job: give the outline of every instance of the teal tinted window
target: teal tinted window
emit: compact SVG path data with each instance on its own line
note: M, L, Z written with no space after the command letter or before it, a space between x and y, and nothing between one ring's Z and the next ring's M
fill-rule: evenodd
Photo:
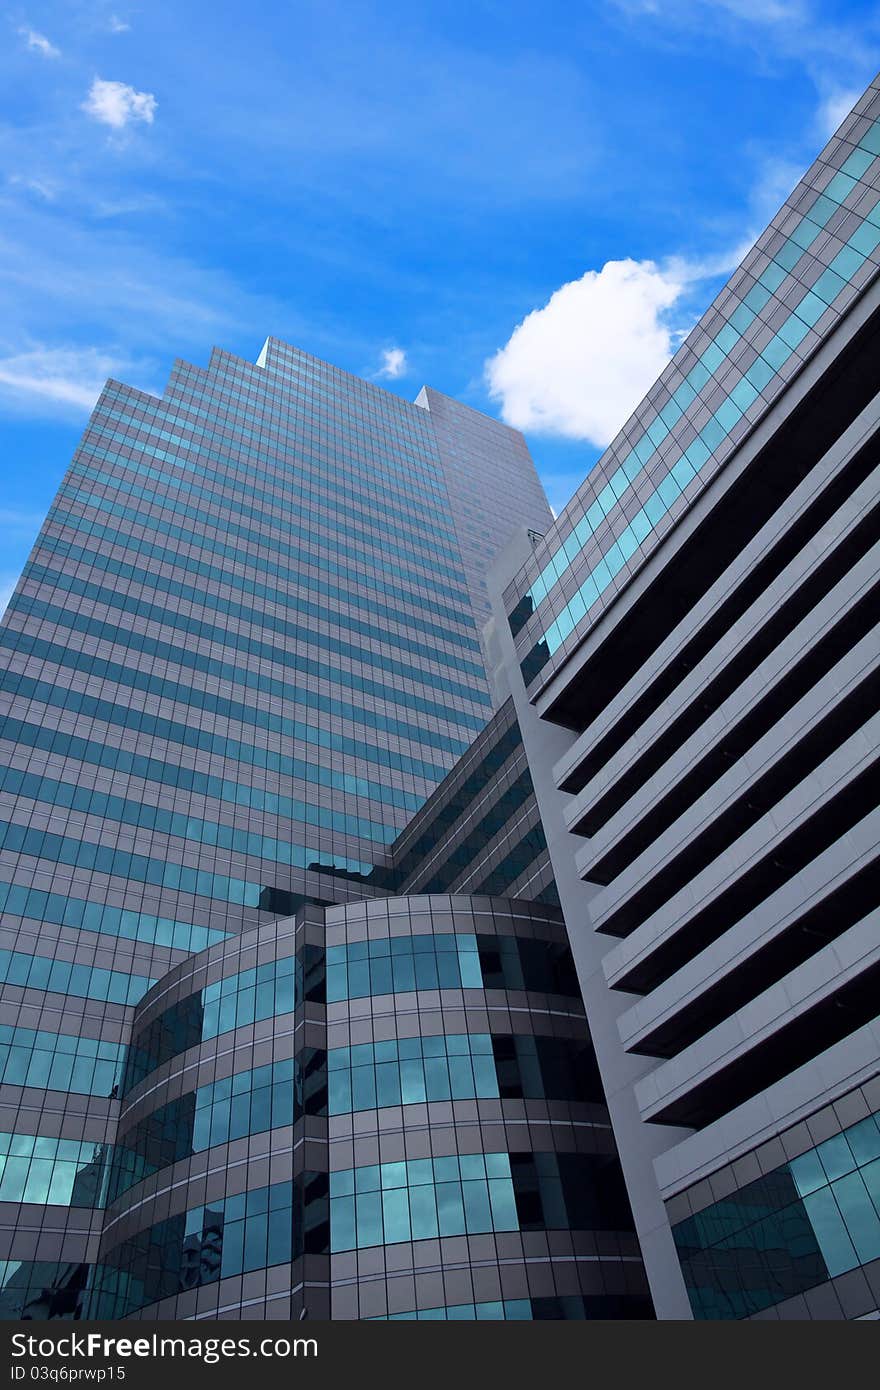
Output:
M405 1320L448 1321L465 1320L571 1320L654 1317L650 1300L631 1295L600 1294L591 1296L574 1295L527 1299L512 1299L434 1307L393 1314L375 1320L401 1321Z
M228 933L139 912L130 911L65 895L0 882L0 910L8 914L128 939L139 940L195 952L226 938Z
M123 1045L64 1034L57 1034L0 1024L0 1081L6 1084L39 1087L71 1093L110 1096L117 1088L121 1080L125 1050Z
M110 1250L93 1274L90 1317L114 1319L125 1318L147 1304L231 1276L277 1264L287 1264L305 1253L323 1254L328 1248L326 1175L305 1172L291 1182L284 1182L223 1198L160 1222Z
M327 1001L424 989L460 988L529 990L580 997L571 955L564 943L505 936L436 933L429 935L391 937L329 948L326 953Z
M45 1319L78 1320L89 1316L89 1304L93 1267L84 1263L10 1260L0 1262L0 1307L3 1319L13 1321Z
M338 1114L378 1107L470 1098L545 1098L601 1101L602 1093L591 1049L585 1044L563 1039L526 1035L448 1034L435 1037L416 1037L330 1050L327 1059L330 1114Z
M78 1206L96 1208L104 1205L107 1167L105 1151L99 1145L64 1139L15 1133L2 1133L0 1137L0 1202L22 1202L50 1206Z
M284 957L227 977L183 998L134 1034L127 1056L123 1088L123 1096L161 1063L206 1040L258 1020L292 1012L300 1001L324 1002L324 954L317 948L307 946L295 957Z
M880 1127L877 1116L870 1116L672 1228L696 1318L743 1318L880 1257Z
M123 1134L113 1151L107 1201L111 1202L144 1177L197 1152L249 1135L292 1124L303 1114L325 1114L327 1106L326 1054L309 1048L291 1059L244 1071L189 1092L152 1112Z
M514 1230L574 1229L593 1230L632 1229L632 1219L616 1160L586 1154L522 1153L482 1153L382 1164L335 1172L330 1175L331 1246L334 1251L444 1236Z
M107 1000L122 1004L135 1004L156 981L142 976L93 967L79 966L63 961L41 956L32 956L25 953L0 950L0 983L9 983L40 990Z

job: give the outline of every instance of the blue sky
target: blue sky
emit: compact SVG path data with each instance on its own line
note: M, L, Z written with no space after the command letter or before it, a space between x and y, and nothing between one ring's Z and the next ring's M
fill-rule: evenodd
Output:
M0 515L0 594L15 581L106 375L161 393L175 355L203 364L215 343L252 360L272 333L413 399L423 381L524 428L553 505L561 508L686 331L880 65L880 3L828 0L476 0L421 4L322 0L187 3L68 2L9 6L0 19L0 417L4 460Z

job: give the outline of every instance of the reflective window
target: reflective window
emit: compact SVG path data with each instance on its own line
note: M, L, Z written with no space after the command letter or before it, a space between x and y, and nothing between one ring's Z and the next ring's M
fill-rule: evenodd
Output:
M509 1157L505 1152L397 1162L337 1172L330 1174L331 1246L336 1251L444 1236L519 1229Z
M66 1262L0 1260L0 1321L38 1320L77 1320L88 1316L88 1300L93 1270L90 1265Z
M880 1257L880 1126L875 1114L675 1226L673 1232L696 1318L743 1318Z
M127 1058L123 1090L124 1095L161 1063L202 1042L255 1021L292 1012L299 1001L323 1002L324 978L323 953L316 947L307 947L296 956L284 957L227 977L183 998L134 1034Z
M139 975L87 966L25 953L0 950L0 984L7 983L40 990L107 1000L122 1004L135 1004L156 981Z
M121 1078L125 1049L124 1045L65 1034L0 1025L0 1083L38 1087L78 1094L91 1094L108 1097L115 1093Z
M617 1161L593 1155L524 1152L457 1155L368 1166L330 1173L331 1243L334 1251L444 1236L515 1230L571 1229L632 1229L632 1219Z
M192 1091L160 1107L129 1129L114 1148L107 1200L111 1202L145 1176L200 1151L252 1134L293 1124L300 1114L326 1114L327 1096L325 1053L310 1049L293 1058L238 1073Z
M0 882L0 910L16 916L129 939L139 940L195 952L226 938L230 933L85 900L64 894L54 893Z
M385 1318L370 1319L395 1321L412 1320L569 1320L627 1318L653 1318L653 1309L649 1299L635 1295L603 1295L588 1296L577 1295L496 1301L435 1307L393 1314Z
M559 994L579 998L579 991L570 952L563 943L501 935L436 933L431 935L403 936L376 939L327 948L327 1002L420 989L464 988L491 988Z
M574 1100L602 1100L602 1092L591 1048L583 1042L529 1035L447 1035L401 1039L330 1050L327 1059L330 1114L345 1113L378 1107L442 1100L486 1097L547 1098Z
M110 844L64 836L16 823L0 821L0 847L8 852L28 855L162 887L274 911L269 895L273 895L281 905L278 915L291 915L305 899L301 896L263 884L198 869L163 858L151 857L116 849ZM299 845L289 845L285 863L301 862L301 866L347 869L356 874L368 873L371 866L364 862L327 854L323 864L316 864L316 853Z
M106 1150L100 1145L50 1137L3 1132L0 1136L0 1202L25 1202L56 1206L103 1207L106 1182Z
M89 1317L122 1319L149 1303L237 1274L291 1261L304 1253L322 1253L327 1250L326 1175L304 1173L291 1182L283 1182L226 1197L165 1220L114 1247L95 1271Z

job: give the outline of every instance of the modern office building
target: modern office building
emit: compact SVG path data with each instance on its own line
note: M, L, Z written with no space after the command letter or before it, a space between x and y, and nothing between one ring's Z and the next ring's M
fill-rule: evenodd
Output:
M4 1316L563 1317L650 1315L650 1303L574 975L511 706L493 718L479 629L488 612L485 567L517 523L545 531L552 518L522 437L505 426L427 389L412 404L270 338L256 365L216 351L206 371L178 361L163 399L107 383L0 627L2 722L0 1309ZM474 847L467 816L486 833L491 802L493 842ZM462 878L471 857L470 896L447 894ZM439 783L440 805L413 818Z
M205 371L179 362L161 401L111 382L103 393L0 628L2 700L0 1314L5 1317L360 1318L869 1317L880 1309L880 1029L877 1017L877 530L880 511L880 84L863 97L555 523L520 435L428 389L410 404L270 338L255 366L216 350Z
M544 538L513 541L494 571L495 617L488 645L515 709L658 1317L876 1318L880 1299L880 884L878 852L880 433L880 93L879 80L865 93Z

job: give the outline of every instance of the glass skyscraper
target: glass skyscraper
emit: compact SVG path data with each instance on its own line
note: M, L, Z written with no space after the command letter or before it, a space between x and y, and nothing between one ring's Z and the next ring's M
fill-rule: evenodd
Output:
M552 518L521 435L427 388L412 404L270 338L255 365L216 350L206 370L177 361L162 400L111 381L103 391L0 627L3 660L0 1071L0 1308L5 1316L579 1317L651 1311L581 1004L510 706L493 719L479 629L489 613L486 567L516 525L543 532ZM463 879L484 897L448 896ZM442 781L435 809L419 810Z
M880 440L880 85L861 98L556 521L551 517L522 436L427 387L411 404L271 338L255 365L216 350L206 370L178 362L161 401L113 382L104 390L0 628L2 835L0 875L0 1315L10 1317L431 1319L880 1316L880 1046L877 1017Z

